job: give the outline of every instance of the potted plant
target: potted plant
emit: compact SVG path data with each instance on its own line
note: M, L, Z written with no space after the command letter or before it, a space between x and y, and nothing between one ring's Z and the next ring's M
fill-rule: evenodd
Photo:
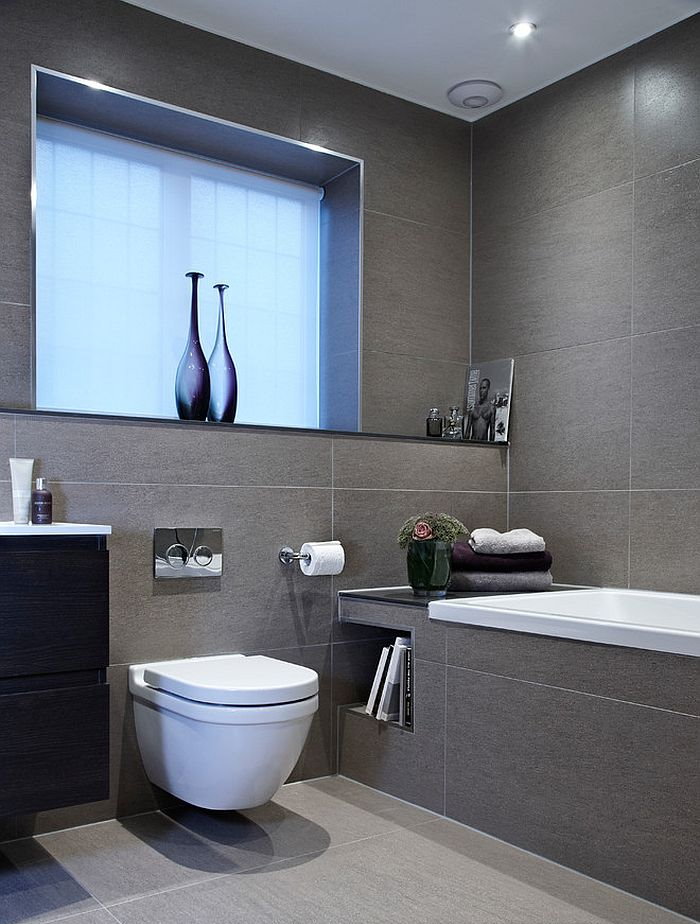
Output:
M447 514L428 513L410 518L404 523L398 535L399 547L407 550L407 562L408 580L416 596L431 597L445 597L450 579L450 562L452 546L459 535L467 533L467 529L461 521Z

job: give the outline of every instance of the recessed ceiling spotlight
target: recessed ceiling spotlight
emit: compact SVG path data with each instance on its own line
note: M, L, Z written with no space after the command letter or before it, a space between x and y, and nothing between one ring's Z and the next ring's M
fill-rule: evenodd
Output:
M509 32L516 38L525 38L532 34L535 31L537 27L535 23L524 21L519 21L510 26Z
M500 100L503 95L503 89L495 82L484 80L466 80L452 87L447 94L449 101L458 108L477 109L492 105Z

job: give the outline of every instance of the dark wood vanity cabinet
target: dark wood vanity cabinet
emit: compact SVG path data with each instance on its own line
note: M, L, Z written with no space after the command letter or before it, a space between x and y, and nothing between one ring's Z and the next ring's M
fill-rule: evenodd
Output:
M109 793L109 690L106 678L109 636L109 560L105 536L0 536L0 815L27 813L107 798Z

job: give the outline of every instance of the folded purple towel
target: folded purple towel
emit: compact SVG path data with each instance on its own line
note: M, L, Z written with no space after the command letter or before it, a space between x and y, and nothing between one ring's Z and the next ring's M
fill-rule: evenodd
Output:
M531 571L525 572L496 573L492 572L457 572L452 574L448 590L454 592L506 593L535 592L547 591L551 586L553 581L551 571Z
M537 571L548 571L552 564L552 557L550 552L519 553L506 555L491 555L474 552L467 539L459 539L453 544L451 567L453 572L490 572L499 573Z

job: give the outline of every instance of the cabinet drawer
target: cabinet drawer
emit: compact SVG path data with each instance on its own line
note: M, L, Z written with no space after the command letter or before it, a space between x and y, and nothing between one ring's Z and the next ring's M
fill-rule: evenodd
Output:
M90 669L108 664L109 553L105 550L82 549L77 550L19 551L0 551L0 677Z
M95 684L64 689L0 695L0 815L38 811L108 798L109 791L109 684Z

